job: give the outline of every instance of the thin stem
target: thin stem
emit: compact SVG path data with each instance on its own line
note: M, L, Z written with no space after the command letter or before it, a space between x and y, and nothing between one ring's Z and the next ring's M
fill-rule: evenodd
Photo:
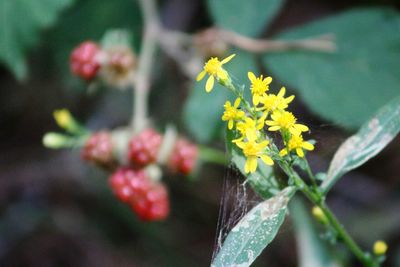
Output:
M315 190L316 189L318 188L318 187L315 176L313 175L315 174L313 174L307 159L304 157L303 159L305 163L307 175L308 175Z
M204 161L213 163L221 165L225 165L224 166L228 164L225 153L222 151L214 149L209 147L203 146L199 146L199 157Z
M326 217L329 221L333 228L335 229L342 240L353 253L364 265L365 266L371 267L376 266L376 265L367 254L364 253L364 252L356 243L348 233L343 226L338 220L336 217L327 206L325 202L318 203L320 204L315 203L319 207L320 207Z
M305 195L313 204L321 208L329 222L329 223L336 231L343 242L349 249L358 259L364 266L369 267L378 267L377 263L367 254L361 249L348 233L343 226L338 220L328 207L323 199L318 192L313 192L304 182L297 173L285 162L280 162L280 165L285 172L293 179L296 185Z
M132 120L131 124L134 131L138 132L147 126L148 122L148 97L150 85L150 76L156 50L157 46L157 34L159 30L159 22L157 13L155 0L138 0L144 19L144 33L141 48L136 79L133 81L132 85L134 93L134 98Z

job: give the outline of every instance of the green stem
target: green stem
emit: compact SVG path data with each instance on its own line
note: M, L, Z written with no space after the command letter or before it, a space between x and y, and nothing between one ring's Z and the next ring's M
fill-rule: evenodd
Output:
M208 147L203 146L199 146L199 157L204 161L214 163L220 165L224 165L224 166L228 164L228 161L224 152L219 150Z
M346 245L353 254L358 258L360 262L362 262L364 266L370 267L374 267L378 266L372 259L368 254L364 253L364 251L360 248L338 220L336 217L328 207L324 201L320 202L322 203L313 203L315 204L319 207L320 207L326 217L329 221L330 225L336 230L341 239Z
M315 190L319 189L318 188L318 187L315 176L313 175L315 174L313 174L307 159L304 157L303 159L305 163L307 175L308 175Z
M314 191L308 187L298 174L285 162L278 162L287 175L292 178L295 184L298 188L312 203L320 208L324 213L329 222L329 225L333 227L336 231L343 242L364 266L369 267L376 267L380 265L376 262L358 246L342 225L328 207L318 191Z

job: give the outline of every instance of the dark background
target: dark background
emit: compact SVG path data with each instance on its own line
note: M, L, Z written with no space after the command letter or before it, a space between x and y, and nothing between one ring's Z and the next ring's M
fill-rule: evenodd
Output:
M51 116L53 109L66 107L91 129L111 128L128 122L131 108L130 91L102 90L97 95L88 95L83 84L70 76L66 54L77 44L74 39L61 38L63 31L80 31L82 36L79 42L89 38L98 39L106 28L99 27L98 32L84 37L85 28L68 27L64 24L58 24L43 33L39 46L31 50L29 55L30 77L22 83L17 82L6 69L0 67L0 150L0 266L180 266L208 266L211 258L216 230L224 169L210 164L203 166L194 182L181 177L166 177L170 190L172 211L168 220L161 223L143 223L137 220L127 207L120 203L113 197L107 184L107 174L81 162L79 158L79 151L53 151L44 148L40 141L45 132L58 130ZM351 173L341 180L329 196L328 201L349 230L363 247L368 247L378 238L385 239L389 244L388 260L385 266L400 266L400 176L400 143L398 137L378 156L356 171ZM154 88L151 95L151 115L157 125L164 125L170 121L185 129L180 121L182 105L188 92L187 82L172 60L161 54L157 60L157 73L154 78ZM266 36L291 26L322 17L354 6L377 5L399 6L396 1L338 1L288 0ZM161 16L166 27L183 31L194 32L210 25L204 2L196 0L166 0L161 2ZM317 119L301 103L298 97L296 109L311 126L314 138L319 142L318 150L311 155L311 164L315 170L324 170L337 147L351 133L343 131L331 124ZM287 220L276 239L254 266L296 266L296 252L291 223ZM62 14L61 21L82 12L88 1L80 0ZM57 50L59 41L66 43L61 52ZM111 27L127 27L117 21ZM221 142L213 145L220 148L224 147ZM356 266L350 261L349 266Z

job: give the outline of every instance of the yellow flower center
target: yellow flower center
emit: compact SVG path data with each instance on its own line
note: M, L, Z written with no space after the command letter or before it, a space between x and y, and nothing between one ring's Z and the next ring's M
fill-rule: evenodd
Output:
M246 157L258 156L259 152L259 147L257 143L255 142L249 142L247 143L246 143L243 149L243 153L244 153Z
M292 135L291 139L289 141L289 149L291 150L302 147L303 142L303 138L300 136Z
M263 104L265 109L273 111L277 109L280 104L281 100L280 102L281 99L277 97L277 96L273 94L268 94L270 95L265 96L262 101Z
M268 79L263 79L263 78L262 74L259 78L254 79L251 85L251 92L254 94L261 95L266 92L269 88L268 89L269 81Z
M294 116L291 112L284 112L277 118L276 122L283 128L288 129L293 126L296 122L296 118Z
M216 76L219 70L220 71L222 67L222 64L217 57L213 57L209 60L208 60L204 67L204 70L210 75Z
M224 105L225 109L225 111L223 115L223 119L225 120L236 119L238 116L238 111L235 107L230 105L230 103Z

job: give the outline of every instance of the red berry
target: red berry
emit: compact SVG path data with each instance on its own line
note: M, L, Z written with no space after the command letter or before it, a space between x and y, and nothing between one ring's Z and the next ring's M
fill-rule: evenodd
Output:
M169 166L171 170L186 175L190 174L193 170L196 164L198 155L198 147L194 144L184 139L178 139L172 152L169 161Z
M100 63L97 60L97 56L100 51L100 49L96 43L90 41L86 41L81 44L72 51L70 58L70 65L72 73L86 80L90 80L95 77L100 67Z
M156 161L158 152L162 142L162 136L153 129L146 129L139 134L135 136L130 140L128 152L128 157L131 162L135 165L140 166L144 166L148 164L152 163Z
M121 201L130 205L132 209L141 220L148 221L156 221L165 219L169 213L169 202L168 193L165 187L162 183L152 181L144 170L135 170L128 168L119 168L110 178L110 184L115 194Z
M145 193L142 198L135 202L133 202L131 206L137 215L141 220L150 221L156 221L165 219L169 213L169 202L168 193L164 185L160 183L154 183L150 190Z
M130 203L142 198L142 194L143 195L150 189L151 185L151 181L143 170L135 170L128 168L119 168L110 178L110 184L116 196L123 202L130 204Z
M104 132L99 132L92 134L86 142L84 146L81 151L81 156L83 160L90 161L96 163L100 165L107 165L113 162L114 157L113 156L113 146L112 139L111 135L107 132L103 131Z

